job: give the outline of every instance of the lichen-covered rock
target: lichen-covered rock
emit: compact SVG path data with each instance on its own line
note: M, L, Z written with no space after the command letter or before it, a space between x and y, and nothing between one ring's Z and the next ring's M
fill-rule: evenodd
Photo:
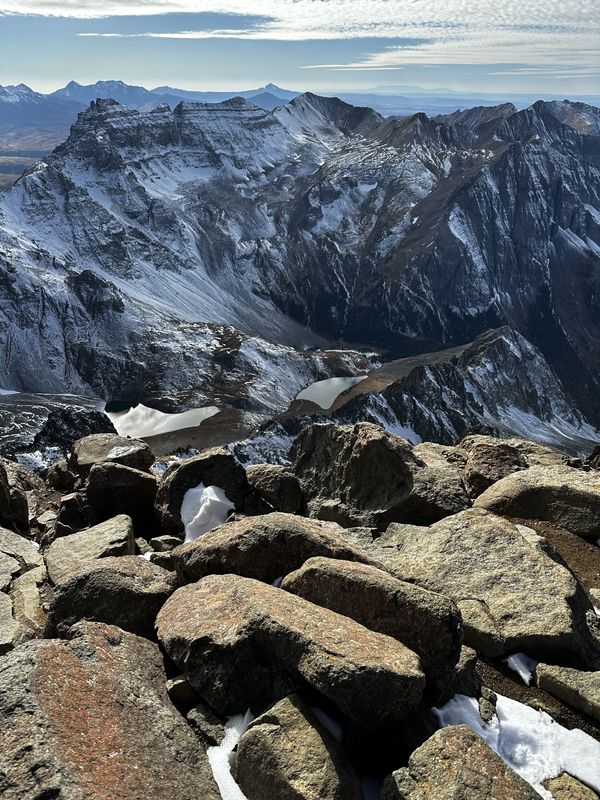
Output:
M385 558L385 566L400 578L452 597L461 611L464 625L465 643L487 656L498 656L507 652L523 651L536 658L569 662L577 658L581 664L594 665L598 658L598 650L587 627L586 613L591 607L581 586L569 571L551 557L542 539L529 528L517 526L502 518L480 509L473 509L443 520L428 528L392 525L386 534L395 541L386 558L382 549L377 550L378 558Z
M265 464L249 465L246 469L247 480L252 488L277 511L294 514L300 512L303 504L303 495L298 479L288 468L279 465Z
M169 657L179 665L198 694L220 713L238 713L250 707L263 708L303 683L328 699L343 717L362 728L373 729L402 719L421 699L425 682L418 656L398 641L367 629L350 619L258 581L234 575L211 575L195 583L178 589L164 605L157 618L158 636Z
M65 636L71 626L82 620L111 624L141 636L153 639L155 618L161 607L175 589L175 575L139 556L121 556L97 559L70 574L69 579L56 587L49 609L47 628L47 636Z
M83 531L56 539L44 553L49 579L54 585L66 582L70 576L95 559L113 556L133 555L135 551L135 543L132 522L128 516L120 515Z
M395 772L386 780L380 800L539 800L539 795L534 789L504 763L478 735L465 725L447 727L438 731L411 755L407 766Z
M216 486L223 489L228 499L234 504L237 511L242 511L246 501L251 494L245 471L230 452L224 448L213 448L202 452L197 456L175 463L167 469L160 481L156 498L156 513L162 534L176 534L183 533L184 527L181 517L181 505L186 492L202 483L205 487Z
M546 521L588 539L594 540L600 537L600 481L595 471L588 472L564 466L536 466L510 475L494 484L475 500L474 506L505 516Z
M447 690L454 676L454 669L459 657L463 637L461 615L455 603L447 597L404 582L381 570L368 565L326 558L311 558L299 569L289 574L282 583L282 588L315 603L352 618L366 627L397 639L419 655L426 678L429 698L433 702L438 702Z
M237 782L248 800L280 800L287 797L296 800L363 800L360 782L341 746L335 738L319 721L299 695L292 695L283 699L252 722L242 736L237 748L236 773Z
M50 797L62 800L149 800L221 800L205 754L197 739L167 697L162 657L155 644L111 626L84 623L75 630L73 640L38 640L25 643L0 660L0 790L3 800Z
M97 433L82 438L75 442L68 460L68 468L82 477L86 477L94 464L102 463L107 461L117 463L137 469L147 471L154 462L154 456L150 448L144 441L107 433Z
M427 524L469 507L470 502L456 468L441 461L430 467L416 455L410 443L371 423L358 423L352 426L341 426L333 424L314 424L302 431L292 446L293 469L300 482L305 498L309 516L335 521L347 527L359 525L382 527L393 521Z
M187 583L196 581L207 575L233 573L270 583L302 565L310 557L320 555L352 561L369 561L368 556L358 548L347 542L343 536L344 530L336 526L289 514L276 512L266 515L249 517L222 525L193 541L176 548L172 554L180 580Z
M579 710L600 721L600 671L584 671L552 665L538 664L535 673L538 687L561 700L573 708Z

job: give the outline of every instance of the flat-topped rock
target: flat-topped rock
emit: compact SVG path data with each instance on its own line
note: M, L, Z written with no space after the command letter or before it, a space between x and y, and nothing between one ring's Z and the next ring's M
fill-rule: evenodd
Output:
M83 620L110 624L147 638L153 638L155 618L161 607L175 589L175 575L139 556L102 557L84 565L56 588L49 610L47 628L48 635L65 636L71 626Z
M135 551L135 543L132 522L128 516L120 515L83 531L56 539L44 553L49 579L55 585L66 582L73 574L96 559L112 556L134 555Z
M546 664L538 664L535 675L538 687L569 705L573 708L579 710L600 721L600 671L586 671Z
M0 782L3 800L55 797L64 800L149 800L220 800L205 753L193 732L168 699L162 655L155 644L111 626L86 623L77 627L72 640L38 640L25 643L0 660Z
M441 521L428 528L391 525L385 536L394 543L384 564L399 577L454 598L463 616L465 643L487 656L498 656L508 652L525 652L536 658L591 665L597 662L598 652L586 624L586 612L592 608L581 586L567 569L548 555L544 541L528 527L516 526L502 518L480 509L473 509ZM378 557L384 558L384 550L378 550Z
M546 521L588 539L594 540L600 538L600 480L596 471L587 472L565 466L536 466L507 476L494 484L476 499L474 506L505 516Z
M43 565L43 560L38 548L35 544L22 536L0 527L0 554L3 554L18 564L18 570L12 574L20 575L29 570ZM5 561L5 567L9 564ZM2 571L1 563L0 565L0 571Z
M93 465L105 462L113 462L144 471L148 470L155 460L151 449L144 441L107 433L97 433L81 438L75 442L68 460L69 468L82 477L86 477Z
M343 717L361 728L372 729L400 720L420 701L425 683L418 656L398 641L365 628L353 620L261 582L236 575L210 575L196 583L178 589L164 605L157 618L158 636L169 657L177 663L199 695L220 713L238 713L250 707L263 708L299 685L306 684L329 700Z
M428 695L432 702L437 702L450 686L460 654L463 636L461 615L455 603L447 597L402 581L385 572L369 565L325 558L312 558L284 579L282 588L315 603L352 618L366 627L397 639L419 655L427 680Z
M343 529L337 526L285 513L277 512L224 524L193 541L176 548L172 554L180 580L188 584L210 574L234 573L270 583L302 565L310 557L320 555L352 561L370 561L366 553L345 540Z

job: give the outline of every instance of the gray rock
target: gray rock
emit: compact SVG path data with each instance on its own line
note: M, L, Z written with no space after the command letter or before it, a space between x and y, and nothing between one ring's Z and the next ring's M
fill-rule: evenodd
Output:
M97 433L82 438L75 442L68 460L69 469L82 477L86 477L93 465L109 461L142 470L147 471L154 462L154 456L149 446L141 440L124 437L108 433Z
M438 731L411 755L407 766L395 772L386 780L380 800L455 800L539 800L539 794L518 775L505 765L501 758L474 732L464 725L446 727Z
M594 665L599 655L586 624L586 611L591 607L580 585L567 569L548 555L549 549L531 529L515 525L502 518L479 509L473 509L441 521L427 529L392 525L387 534L396 539L385 562L386 567L400 578L452 597L463 615L465 643L487 656L498 656L508 652L523 651L539 659L545 658L570 663L575 657L582 664Z
M123 514L100 524L78 533L56 539L44 553L49 579L54 585L66 582L71 576L93 560L111 556L133 555L135 551L135 543L131 519Z
M311 558L299 569L289 574L282 583L282 588L316 604L350 617L366 627L397 639L419 655L427 680L428 698L433 704L446 696L460 653L463 635L461 615L455 603L447 597L401 581L387 573L368 565L326 558Z
M4 591L8 590L11 584L13 577L19 573L20 569L20 565L17 560L0 551L0 591Z
M477 434L472 434L461 438L460 447L469 454L482 446L489 447L507 447L515 449L526 462L527 467L538 466L565 466L569 460L569 456L553 447L532 440L515 437L501 438L493 436Z
M584 538L594 540L600 537L600 482L596 473L563 466L537 466L513 474L494 484L475 500L475 506L501 515L520 518L542 520L566 529Z
M200 702L187 712L186 717L187 721L205 749L210 747L217 746L221 743L225 735L225 721L215 713L206 703Z
M477 670L477 663L478 659L477 652L470 647L462 646L459 659L456 665L450 691L451 695L458 694L462 694L473 697L479 697L482 686L482 679Z
M171 552L176 547L182 544L182 540L178 537L167 535L153 537L149 543L150 549L156 552Z
M295 514L301 511L303 503L303 495L298 479L288 468L278 465L264 464L249 465L246 469L247 480L252 488L277 511Z
M77 571L70 573L69 579L56 587L49 609L47 629L47 636L65 636L71 626L83 620L110 624L147 638L153 638L155 618L161 607L175 589L175 575L137 555L101 558L84 565Z
M68 492L73 491L78 480L78 475L74 472L70 470L66 459L61 459L50 467L46 474L46 481L50 487L59 491Z
M43 560L38 548L35 544L21 536L3 528L0 528L0 552L18 562L19 568L16 574L19 575L29 570L43 565Z
M169 700L166 691L162 655L155 644L114 627L87 623L76 627L73 640L40 640L27 642L0 660L0 792L4 800L50 797L71 800L94 797L115 800L221 800L205 754L197 739Z
M210 575L196 583L178 589L160 610L157 620L158 636L169 657L177 663L201 697L220 713L238 713L250 707L261 708L278 699L304 682L328 699L343 717L362 728L373 729L402 719L421 699L425 681L417 655L392 638L370 631L352 620L258 581L234 575Z
M131 517L137 535L150 539L158 527L154 512L154 505L157 489L157 480L154 475L122 464L107 462L91 466L86 488L87 499L98 521L103 521L119 514L125 514Z
M535 674L538 687L574 708L583 712L600 721L600 671L582 671L571 668L542 664L538 664Z
M471 443L469 448L468 457L464 471L464 479L465 485L471 496L476 497L481 494L494 483L515 472L526 469L529 465L524 455L516 448L499 440L492 443Z
M46 567L37 567L16 578L12 583L10 590L10 596L13 606L13 616L19 628L16 642L21 643L33 638L41 638L45 629L46 615L41 589L46 578Z
M0 656L10 651L15 647L18 634L18 625L13 616L12 602L10 596L4 592L0 592Z
M364 525L382 528L392 521L423 523L427 524L468 507L470 503L457 470L441 461L435 466L429 466L416 455L410 443L370 423L358 423L352 426L340 426L332 424L314 424L302 431L292 446L293 469L303 489L309 516L335 521L347 527Z
M554 800L598 800L598 794L567 773L563 773L558 776L544 782L544 786L551 794Z
M242 736L237 748L236 775L237 782L248 800L280 800L287 797L296 800L363 800L360 782L340 744L328 730L324 728L299 695L292 695L283 699L252 722Z
M159 484L156 500L156 514L163 534L180 534L184 529L180 514L182 501L186 492L202 483L207 487L212 485L220 487L238 511L244 510L244 504L251 492L244 469L226 448L214 448L205 451L194 457L172 465L165 472Z
M176 548L172 553L181 582L190 583L210 574L234 573L270 583L302 565L310 557L320 555L352 561L369 561L367 554L345 542L343 529L294 515L275 512L267 515L244 518L238 521L224 524L193 541Z

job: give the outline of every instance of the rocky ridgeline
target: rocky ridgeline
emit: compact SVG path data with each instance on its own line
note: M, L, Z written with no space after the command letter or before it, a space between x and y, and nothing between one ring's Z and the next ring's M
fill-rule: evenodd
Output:
M593 606L600 601L600 462L596 452L585 463L531 441L470 434L457 445L411 444L368 422L349 426L319 423L302 431L293 444L291 466L255 465L245 470L227 449L211 449L160 470L147 443L110 434L93 434L75 442L67 460L53 465L43 481L15 462L2 461L0 476L0 792L5 799L155 798L207 800L240 796L234 780L248 800L351 800L381 796L381 800L532 800L539 795L467 725L440 727L433 711L458 693L478 700L482 725L493 725L497 690L544 709L568 728L580 727L600 741L600 622ZM185 544L180 511L185 493L201 484L220 487L235 507L228 521ZM597 796L559 766L546 788L556 800ZM502 660L521 651L537 662L536 687L525 691ZM249 710L256 716L236 733L229 718Z

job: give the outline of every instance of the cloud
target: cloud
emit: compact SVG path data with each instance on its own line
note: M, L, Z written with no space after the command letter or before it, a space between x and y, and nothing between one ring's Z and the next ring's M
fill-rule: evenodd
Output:
M115 20L114 30L96 31L82 27L81 35L91 36L169 39L223 39L293 41L373 40L372 51L346 64L307 64L306 69L351 70L387 70L426 63L501 64L537 64L572 65L584 61L599 68L600 17L596 0L432 0L253 0L251 5L244 0L62 0L0 0L0 13L45 15L93 20L129 16L140 18L139 29L123 31ZM197 14L207 13L236 15L240 23L216 27L184 27L173 30L149 30L144 25L143 16L174 14ZM261 24L244 25L241 20L248 17L261 16ZM377 47L376 40L403 42L394 46Z

